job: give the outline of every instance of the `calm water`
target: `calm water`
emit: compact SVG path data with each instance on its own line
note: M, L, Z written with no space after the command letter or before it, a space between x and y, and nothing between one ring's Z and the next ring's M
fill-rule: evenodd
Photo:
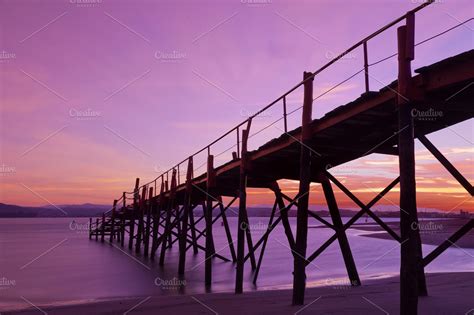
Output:
M177 274L178 248L177 244L168 252L164 270L156 263L140 257L136 259L128 256L132 253L107 244L89 240L86 228L88 219L82 218L76 219L74 224L70 218L56 219L0 219L0 310L28 307L26 299L38 305L74 303L92 300L139 296L204 292L204 254L193 255L189 250L186 278L182 280L175 278ZM362 280L399 274L399 245L394 241L363 237L364 231L348 230L348 236L356 263ZM290 288L292 281L292 258L282 226L278 226L273 232L268 242L257 285L253 285L250 264L245 265L245 291ZM308 286L327 285L347 285L346 274L338 244L336 241L307 268ZM474 249L450 248L427 268L427 272L473 271ZM216 292L233 291L234 285L235 265L214 259L212 290ZM321 244L332 235L331 229L311 228L308 235L308 253L312 253ZM223 227L216 223L214 231L216 250L219 254L231 257ZM254 241L262 235L268 218L250 218ZM234 239L236 241L236 218L229 218ZM426 255L434 246L424 245L423 250ZM292 226L295 232L294 218L290 218ZM204 237L199 242L204 245Z

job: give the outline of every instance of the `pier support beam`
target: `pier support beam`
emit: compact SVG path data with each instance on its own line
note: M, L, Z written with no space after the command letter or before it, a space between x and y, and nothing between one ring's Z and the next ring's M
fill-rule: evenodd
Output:
M330 214L340 247L346 267L350 281L352 286L358 286L361 284L360 280L347 237L345 231L334 194L331 184L327 177L322 176L321 181L322 186Z
M292 230L289 222L288 215L288 208L287 210L283 199L283 195L279 186L277 182L275 182L271 185L270 189L274 192L277 205L278 213L281 218L282 223L284 228L285 234L287 238L289 246L292 251L292 255L294 255L293 251L295 247L295 242Z
M161 184L160 193L158 198L157 205L155 202L156 209L154 209L153 214L153 222L152 243L151 251L150 255L152 260L154 260L156 251L159 245L158 241L160 221L161 221L161 213L163 208L164 198L164 184L163 177L161 177L162 181Z
M398 145L399 153L400 187L400 218L401 240L400 287L400 314L417 314L418 295L427 295L422 262L421 243L418 227L416 196L415 165L414 138L414 125L411 113L414 104L409 100L411 85L411 62L414 58L414 13L408 13L406 20L406 26L402 26L397 29L398 41L398 89L399 123Z
M130 223L129 232L129 244L128 244L130 251L133 247L133 243L135 226L135 219L136 213L138 210L139 190L139 178L136 178L136 181L134 191L133 200L132 211L129 222Z
M193 158L189 156L188 162L186 178L186 189L184 201L183 210L181 233L179 244L179 259L178 274L184 275L185 271L186 252L187 244L188 222L191 209L192 180L193 176Z
M144 218L146 203L146 199L147 187L143 186L139 205L138 220L138 225L136 239L135 252L139 254L141 247L141 243L143 242L144 222Z
M125 223L126 205L126 192L123 192L122 197L122 203L121 216L120 231L121 235L120 242L121 247L124 247L125 237Z
M313 75L309 72L304 72L304 98L302 120L302 131L300 161L299 188L298 199L297 222L297 226L295 247L293 281L293 297L292 301L293 305L303 305L304 303L306 276L305 272L306 262L307 237L308 219L308 210L311 168L311 152L309 146L309 142L311 135L309 127L312 117L313 85Z
M235 293L239 294L243 292L243 278L244 266L245 244L245 235L247 226L246 219L246 195L248 158L247 153L247 144L251 121L250 119L246 128L248 129L242 130L242 140L240 173L239 184L239 211L238 216L237 239L237 259L235 287ZM252 248L248 249L252 251Z
M110 225L110 235L109 242L112 244L115 231L115 222L116 210L116 206L118 201L116 200L114 200L112 209Z
M206 227L205 232L205 260L205 283L206 287L210 286L212 282L212 258L215 252L212 229L213 222L213 204L212 204L214 197L212 197L212 190L215 186L215 181L214 164L213 166L214 159L213 155L208 155L207 162L207 180L206 184L207 188L206 197L205 207L203 207Z
M263 237L263 242L258 261L257 266L257 267L254 274L253 283L256 284L261 265L266 247L267 242L268 240L269 234L265 234ZM271 214L269 220L268 227L269 229L272 225L275 213L277 206L278 206L276 200L273 206Z
M449 160L447 160L441 152L423 135L419 135L418 138L419 140L430 152L445 168L465 189L472 197L474 194L474 187L470 183L454 166Z
M95 232L96 230L95 236L95 240L98 241L99 229L99 218L96 218L96 227Z
M161 246L161 251L160 256L159 265L163 266L164 262L167 245L168 242L171 245L170 237L171 239L172 229L171 222L172 212L174 205L174 201L176 186L176 169L173 169L171 183L171 187L167 207L166 219L165 224L164 231L162 235Z
M232 237L230 229L225 211L226 210L223 204L222 197L219 197L219 204L220 212L225 230L232 259L233 263L237 260L235 251Z
M145 205L146 209L146 220L144 236L144 256L148 258L149 252L149 246L151 230L151 218L155 202L153 198L153 187L149 187L148 199L148 203L149 204Z
M105 226L106 224L105 225L106 218L105 220L105 215L103 212L102 216L101 233L101 241L103 244L105 237Z

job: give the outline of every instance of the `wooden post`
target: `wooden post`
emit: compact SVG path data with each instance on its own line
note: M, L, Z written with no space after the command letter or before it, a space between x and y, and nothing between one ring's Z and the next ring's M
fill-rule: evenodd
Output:
M282 211L286 208L282 195L281 190L277 182L275 182L271 185L270 189L274 192L275 196L275 198L278 208L278 212L281 218L282 223L284 227L285 232L288 242L289 246L292 251L292 255L294 255L293 251L295 246L295 243L293 233L291 229L291 228L288 217L288 211Z
M353 258L350 246L345 232L342 220L340 215L339 210L334 194L331 184L327 178L322 174L321 182L324 193L335 231L336 231L338 240L343 257L351 284L353 286L358 286L361 284L359 276L357 270L356 265Z
M156 251L159 245L158 242L159 229L161 218L161 210L163 209L164 197L164 185L163 176L160 191L160 193L158 197L158 203L156 206L156 212L154 212L153 219L153 229L152 244L151 255L151 259L154 260L155 254Z
M257 265L257 267L254 274L253 283L256 284L259 272L263 258L269 234L265 234L263 238L264 239L260 253ZM269 230L272 225L275 213L277 207L277 203L276 200L272 209L271 215L269 219L268 228Z
M187 244L188 222L191 205L192 191L193 165L193 160L192 156L188 158L188 163L186 177L186 185L185 198L183 208L182 225L181 229L181 233L179 241L179 257L178 274L184 275L185 271L186 253Z
M474 219L470 219L468 222L452 235L442 243L426 256L423 260L423 265L426 266L447 249L452 245L453 245L462 237L466 234L472 229L474 228Z
M242 130L241 162L240 165L239 192L239 212L238 217L237 240L237 259L236 274L235 293L239 294L243 292L243 278L244 266L245 244L245 234L246 224L245 220L246 216L246 196L247 174L247 165L248 161L247 150L247 144L250 126L250 119L246 130Z
M227 215L226 217L224 206L222 202L222 198L220 196L219 201L219 206L221 215L225 230L232 259L234 263L237 259L234 246L232 237L229 225L228 224Z
M416 198L415 163L414 140L414 127L412 113L413 104L409 102L411 74L411 62L414 58L414 14L407 14L407 25L397 28L398 42L398 89L399 123L398 145L399 155L400 185L400 205L401 253L400 276L400 314L417 314L418 293L426 293L426 286L424 282L424 276L421 253L421 241L417 227L418 226Z
M423 135L419 135L418 138L420 141L430 152L446 169L465 189L472 197L474 194L474 188L466 178L455 168L453 164L452 165L439 150Z
M255 253L253 249L253 243L252 239L250 226L247 211L245 211L244 214L244 221L247 244L249 250L249 254L251 265L252 270L256 270L256 264Z
M365 41L363 42L364 60L364 69L365 87L366 93L370 92L369 91L369 73L368 56L367 45L367 41Z
M93 238L92 237L92 219L90 216L89 223L89 239Z
M98 237L99 233L98 229L99 225L99 218L96 218L96 229L95 227L96 235L95 233L96 239L95 237L96 241L98 241Z
M134 191L133 204L131 213L129 221L130 222L129 233L129 249L133 249L133 242L135 226L135 217L136 213L138 210L138 205L139 193L138 189L139 185L139 178L136 178L135 188Z
M123 201L121 215L121 229L120 231L121 235L120 244L122 248L124 246L125 238L125 223L126 205L126 194L124 191L122 197Z
M190 226L191 230L192 239L193 243L192 242L193 250L194 254L198 254L197 238L196 233L196 226L194 218L194 206L192 206L189 213Z
M309 149L309 140L311 136L311 131L309 127L312 119L313 83L314 76L309 72L304 72L304 98L302 120L302 136L301 143L299 185L296 240L295 245L293 284L293 305L304 305L306 277L305 271L306 263L305 259L306 257L307 239L308 217L309 191L310 187L311 165L311 153Z
M171 182L171 188L168 201L166 218L164 231L162 235L161 250L160 256L159 265L163 266L164 264L165 254L167 246L167 243L171 243L169 237L171 236L172 232L171 222L172 210L174 206L174 197L176 186L176 171L174 168L173 170Z
M114 200L113 205L111 217L110 234L109 242L112 243L114 235L115 221L115 216L116 206L118 201L116 200Z
M101 242L104 242L105 238L105 215L103 212L102 217L101 233Z
M145 231L144 236L145 234L144 245L144 256L148 258L149 248L150 237L151 231L150 232L151 226L151 218L152 210L154 202L153 197L153 187L149 187L148 200L148 205L145 205L146 209L146 220Z
M147 187L143 185L142 189L142 193L139 205L138 218L138 227L137 231L135 248L135 252L138 253L140 252L141 244L143 242L144 222L144 216L146 204L146 199Z
M205 248L205 282L206 288L210 286L212 282L212 258L215 252L212 229L213 209L212 191L215 186L214 166L213 165L214 158L213 155L208 155L207 162L207 179L206 183L207 189L206 199L205 216L206 231Z

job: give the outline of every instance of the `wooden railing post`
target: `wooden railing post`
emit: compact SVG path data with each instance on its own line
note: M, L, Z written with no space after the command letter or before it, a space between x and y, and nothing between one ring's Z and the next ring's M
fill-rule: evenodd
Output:
M165 256L167 245L170 241L172 230L171 223L172 209L174 209L176 185L176 169L173 169L171 183L167 205L167 210L165 226L164 231L162 235L161 248L160 256L159 265L163 266L164 264Z
M125 224L126 206L126 194L124 191L122 195L123 201L121 215L121 229L120 231L121 235L120 244L122 248L124 246L125 232Z
M365 86L365 90L367 94L369 91L369 73L368 56L367 41L365 41L363 42L364 60L364 70Z
M133 249L133 244L135 225L135 220L136 212L138 211L139 191L139 178L136 178L136 180L133 197L133 203L130 216L129 223L130 221L129 234L129 249Z
M308 221L308 212L311 166L311 152L309 148L309 140L311 136L310 124L312 119L313 83L314 76L309 72L304 72L304 98L302 118L302 132L300 160L299 186L297 218L297 229L296 233L294 262L293 285L293 305L303 305L304 303L306 276L305 270L306 264L307 235Z
M418 229L413 227L418 227L416 195L414 139L414 126L412 112L413 104L410 100L411 93L411 62L414 58L414 13L408 13L406 20L406 26L399 27L397 31L398 39L398 86L399 126L398 143L400 179L400 210L401 250L400 279L400 314L417 314L418 294L426 295L426 287L422 262L421 241Z
M96 218L96 223L95 230L96 232L95 237L96 235L95 240L98 241L99 231L99 218Z
M143 241L144 225L144 218L146 203L146 198L147 188L148 187L144 186L142 188L142 192L139 204L138 214L138 226L136 238L135 252L138 253L140 252L141 245Z
M158 203L156 206L156 210L153 215L153 233L152 240L151 259L154 260L156 251L159 245L158 241L159 229L161 218L161 212L164 206L163 207L164 201L164 196L165 186L163 176L162 179L160 191L160 193L158 197Z
M212 227L213 207L213 200L212 195L215 184L214 161L214 156L209 154L207 158L207 179L206 184L207 190L206 199L205 214L204 212L206 228L205 251L205 284L207 287L211 285L212 281L212 258L215 252L214 244Z
M154 187L150 187L149 189L148 198L148 204L144 205L146 213L146 220L144 236L144 256L148 258L149 250L149 246L151 230L151 218L154 201L153 199L153 195Z
M188 223L190 210L191 206L192 190L193 166L193 157L191 156L188 160L187 170L186 175L186 185L185 198L183 207L183 211L181 233L179 243L179 260L178 273L183 276L185 269L186 253L187 243Z
M241 160L240 167L239 190L239 212L238 216L237 239L237 259L236 274L235 293L239 294L243 292L243 277L244 267L245 245L245 240L246 230L248 227L246 221L246 188L247 182L248 160L247 147L251 121L250 119L248 122L247 129L242 130Z
M104 242L105 238L105 215L103 212L102 217L101 233L101 242Z
M92 219L90 216L89 221L89 239L93 238L92 237Z
M109 242L112 243L114 235L115 222L115 218L116 206L118 201L116 200L114 200L111 216L110 231L110 235Z

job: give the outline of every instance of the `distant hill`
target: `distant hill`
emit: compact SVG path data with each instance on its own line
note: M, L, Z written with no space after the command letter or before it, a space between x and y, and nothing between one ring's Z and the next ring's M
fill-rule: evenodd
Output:
M0 203L0 218L17 217L92 217L101 216L103 212L107 211L111 209L111 205L90 204L90 203L75 205L60 205L54 206L50 205L38 207L27 207ZM472 214L466 213L459 213L459 211L452 211L448 213L433 209L426 209L420 208L417 215L421 218L426 217L472 217ZM399 217L399 211L393 206L385 206L381 205L372 209L379 217ZM267 206L250 206L247 210L249 217L269 217L272 209ZM323 206L310 206L310 210L322 217L329 217L330 215L327 209ZM353 209L340 209L341 216L346 217L351 217L357 212ZM226 212L227 217L238 217L238 207L230 207ZM196 207L194 211L195 216L202 216L202 207ZM291 217L295 217L297 212L294 206L288 214ZM214 215L219 214L219 208L214 209ZM277 210L276 216L279 215Z
M101 215L105 211L109 210L112 207L108 205L81 204L83 205L57 205L56 207L51 205L38 207L27 207L0 203L0 217L6 218L7 217L92 217Z

